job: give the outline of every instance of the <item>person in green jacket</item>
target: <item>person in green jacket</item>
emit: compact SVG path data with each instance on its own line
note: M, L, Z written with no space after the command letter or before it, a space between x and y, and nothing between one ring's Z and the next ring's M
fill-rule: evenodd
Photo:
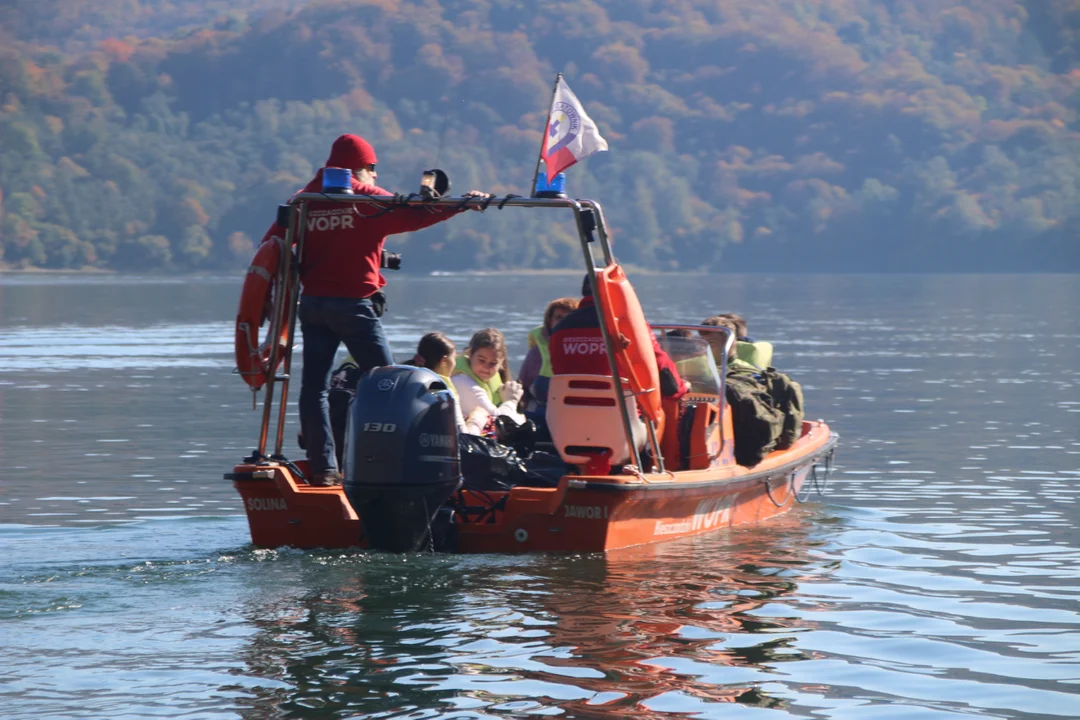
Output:
M528 352L517 377L526 391L539 407L539 413L543 416L543 407L546 403L548 386L553 375L548 345L552 330L561 320L577 308L578 302L576 298L565 297L551 301L545 309L543 324L532 329L528 335Z
M724 401L730 406L734 436L734 450L736 461L740 466L751 467L759 462L770 452L775 449L785 427L786 417L784 410L777 406L765 381L764 373L776 371L760 368L739 356L736 342L731 348L727 358L727 372L724 378ZM722 366L723 352L728 333L702 331L701 335L711 346L718 369ZM741 329L734 318L726 316L712 316L701 324L726 329L737 338Z

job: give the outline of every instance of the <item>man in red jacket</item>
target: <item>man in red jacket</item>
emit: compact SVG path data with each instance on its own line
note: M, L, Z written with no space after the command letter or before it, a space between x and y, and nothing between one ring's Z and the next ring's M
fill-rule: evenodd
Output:
M388 235L414 231L442 222L462 211L444 206L418 207L393 206L389 203L358 204L310 202L307 209L304 247L299 267L302 290L299 315L303 344L303 365L298 409L310 468L310 484L322 486L340 485L342 478L337 465L328 407L328 388L336 351L343 342L362 372L394 362L373 298L387 282L380 271L382 249ZM351 169L353 193L366 195L394 195L376 185L376 155L372 146L360 136L344 134L335 141L325 166ZM322 169L301 192L322 192ZM283 235L283 228L274 225L263 240ZM485 193L471 191L467 196L488 197Z
M553 374L590 374L610 376L611 370L600 326L600 319L596 308L588 275L586 275L582 287L582 298L577 309L569 314L553 328L549 346ZM687 386L679 374L676 365L660 346L655 336L650 334L659 372L662 396L679 399L687 393Z

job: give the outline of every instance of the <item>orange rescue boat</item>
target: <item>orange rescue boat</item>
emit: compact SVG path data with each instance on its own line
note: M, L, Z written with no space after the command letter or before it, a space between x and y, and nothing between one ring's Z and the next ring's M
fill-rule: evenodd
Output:
M517 486L496 490L475 488L462 476L459 443L453 424L453 395L433 372L407 366L377 368L360 380L346 432L345 487L315 487L306 483L306 461L291 462L281 453L299 284L293 252L283 253L275 282L284 289L275 293L268 336L285 342L271 342L257 366L266 368L262 425L257 450L226 475L242 497L254 544L261 547L337 548L362 547L399 551L427 549L469 553L605 551L693 535L777 516L823 488L838 438L823 421L803 422L801 436L789 448L772 452L751 469L735 464L731 409L724 399L725 356L718 369L707 343L697 337L658 337L670 354L676 355L691 392L677 402L661 398L650 334L658 330L681 329L726 332L723 328L647 324L632 286L613 256L600 205L590 200L509 197L490 199L399 199L399 204L491 205L572 209L598 308L612 375L560 375L552 379L547 413L556 452L567 469L540 486ZM302 252L307 202L385 202L386 198L310 193L290 199L285 246ZM278 411L275 452L265 455L275 402ZM253 344L248 330L237 336L248 355ZM237 320L251 326L250 311ZM253 304L242 298L242 309Z

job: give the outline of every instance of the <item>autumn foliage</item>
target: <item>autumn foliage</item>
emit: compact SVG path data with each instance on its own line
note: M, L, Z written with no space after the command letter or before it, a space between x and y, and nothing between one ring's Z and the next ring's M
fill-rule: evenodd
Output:
M621 260L658 269L1080 269L1080 6L1072 0L553 0L544 3L492 0L101 0L91 3L39 0L0 6L0 263L13 266L185 269L227 267L246 260L280 201L310 178L339 132L360 132L379 149L381 185L413 190L420 170L437 163L451 173L455 188L527 193L554 74L562 70L613 148L569 172L570 190L604 202ZM506 210L439 226L404 241L414 268L570 267L578 252L571 228L545 214Z

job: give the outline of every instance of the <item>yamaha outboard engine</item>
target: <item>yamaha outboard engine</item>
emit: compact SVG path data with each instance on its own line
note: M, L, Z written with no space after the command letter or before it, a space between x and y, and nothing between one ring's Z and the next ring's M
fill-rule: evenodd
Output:
M346 435L344 491L361 520L364 534L371 549L406 552L429 547L433 517L462 483L453 395L440 377L428 369L396 365L377 368L360 379L350 410Z

